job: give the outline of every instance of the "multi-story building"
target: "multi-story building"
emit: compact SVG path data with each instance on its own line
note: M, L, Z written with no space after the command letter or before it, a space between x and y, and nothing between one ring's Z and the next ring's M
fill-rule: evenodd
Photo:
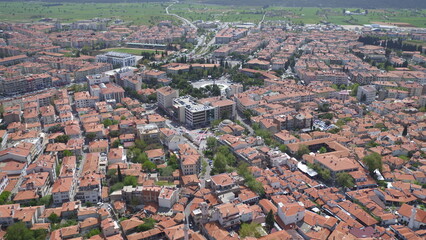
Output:
M1 194L9 183L9 179L7 173L2 172L1 174L0 172L0 194Z
M215 107L211 106L207 104L201 104L196 102L192 97L188 96L184 96L174 100L173 106L175 111L175 116L181 123L185 123L188 126L193 128L205 126L210 124L215 119Z
M166 72L157 70L144 70L141 75L144 82L156 82L160 79L163 79L167 77Z
M303 220L305 213L305 209L302 203L288 203L284 204L280 201L278 204L278 216L283 222L286 225L294 224L302 220Z
M215 37L215 43L218 44L223 44L230 43L230 42L241 38L247 35L248 31L248 29L242 28L225 28L217 33Z
M155 124L147 124L140 127L138 127L137 135L139 138L147 143L156 143L160 141L160 132L158 126Z
M49 106L45 106L40 108L41 120L44 125L48 125L54 123L55 123L56 119L54 118L56 117L54 107L50 105Z
M6 146L6 145L8 138L8 132L5 130L0 130L0 150L3 150Z
M181 156L181 166L182 174L185 175L190 175L197 174L199 173L200 165L200 155L194 154L196 155L185 155Z
M52 87L52 79L50 75L46 74L33 74L24 76L20 75L11 77L0 77L0 94L5 95L13 95L40 90Z
M100 55L97 55L96 58L97 62L108 63L112 64L114 66L122 67L135 66L136 64L136 58L134 55L125 53L112 52L108 52L108 53Z
M94 85L90 86L90 94L93 96L97 97L102 101L115 101L116 103L120 103L122 98L124 98L124 94L125 92L123 88L113 83L104 84L102 83L98 85Z
M63 203L73 201L74 196L75 192L74 183L74 178L70 178L66 177L68 178L58 178L55 182L52 187L52 191L53 203L56 205L60 205Z
M160 193L158 197L158 201L159 207L170 208L178 201L179 193L179 191L175 189L165 188L163 188Z
M357 98L360 102L364 102L368 104L373 102L375 100L376 94L376 88L372 85L367 85L365 86L359 86L358 89L357 94Z
M215 119L232 119L235 117L236 111L236 102L226 99L221 99L221 100L213 102L211 104L215 109L214 108L215 115Z
M95 103L99 101L99 98L95 96L91 96L89 92L88 91L85 91L81 92L76 92L74 95L75 104L76 108L84 108L95 107Z
M76 200L80 200L83 203L89 202L94 203L98 203L101 198L101 176L98 174L86 174L84 177L80 178L79 183L75 197Z
M110 76L105 74L96 74L87 76L86 77L89 85L91 85L103 83L109 83L110 81Z
M174 99L179 97L179 91L167 86L168 87L164 87L157 89L157 97L158 107L159 107L165 110L165 109L170 108L173 106L173 101Z

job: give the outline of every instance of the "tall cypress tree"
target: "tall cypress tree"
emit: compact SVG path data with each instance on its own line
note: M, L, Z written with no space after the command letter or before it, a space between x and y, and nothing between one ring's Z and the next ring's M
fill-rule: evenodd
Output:
M118 165L117 173L118 177L118 181L121 182L123 181L123 178L121 172L120 166Z
M274 221L275 223L273 211L271 210L270 210L267 215L266 218L265 222L267 227L270 232L274 226Z
M408 125L404 125L404 130L403 128L402 136L406 136L408 132Z

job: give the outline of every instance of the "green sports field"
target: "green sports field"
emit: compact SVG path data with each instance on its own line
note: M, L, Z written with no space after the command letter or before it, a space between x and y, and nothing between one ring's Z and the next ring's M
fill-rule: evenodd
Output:
M142 53L154 53L157 51L155 50L150 49L146 49L128 48L108 48L110 49L105 49L101 51L103 52L107 52L112 51L116 52L125 53L136 55L142 55ZM161 53L163 51L158 49L157 52Z

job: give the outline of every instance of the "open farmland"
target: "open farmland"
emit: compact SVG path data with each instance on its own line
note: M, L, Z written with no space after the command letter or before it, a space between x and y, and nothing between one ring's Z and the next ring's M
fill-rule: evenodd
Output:
M165 14L166 3L160 4L162 3L64 3L58 4L34 2L0 2L0 21L15 22L36 22L43 18L55 18L65 23L80 20L96 18L96 17L103 18L119 19L137 24L154 24L162 20L175 20L174 18Z

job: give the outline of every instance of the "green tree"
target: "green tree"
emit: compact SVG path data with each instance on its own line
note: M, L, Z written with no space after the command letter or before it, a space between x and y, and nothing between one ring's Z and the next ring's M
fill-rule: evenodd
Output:
M63 131L64 130L64 126L63 128L62 126L58 124L59 125L57 125L50 127L49 126L48 132L52 133L59 132Z
M252 180L246 182L248 188L249 188L253 191L259 195L263 195L265 192L264 188L262 183L253 178Z
M321 112L328 112L330 109L330 105L326 103L321 103L323 104L318 104L318 110Z
M177 157L175 154L171 154L168 162L167 165L173 168L174 169L178 169L179 167L179 165Z
M377 169L379 169L379 171L382 171L382 156L377 153L373 153L368 155L363 158L363 162L364 162L371 173L375 171Z
M244 110L243 115L244 115L246 119L250 119L252 117L250 116L254 116L253 115L251 111L247 109L248 110Z
M113 125L112 120L110 119L105 119L104 121L103 119L103 124L106 129L107 127Z
M326 169L323 168L319 173L322 178L327 181L331 179L331 174L330 170Z
M148 100L151 102L155 102L157 99L157 94L155 93L148 95Z
M353 177L349 174L344 172L342 173L338 173L337 176L336 181L342 186L349 188L353 188L355 184Z
M124 187L124 183L120 182L119 182L115 183L115 184L111 186L110 191L110 192L114 192L123 188Z
M269 232L273 229L275 221L273 212L274 211L270 210L267 215L266 218L265 222Z
M135 147L143 151L147 146L147 144L142 140L138 139L136 140L135 141Z
M97 228L91 230L86 234L85 235L85 239L87 239L93 237L93 236L101 234L101 231Z
M115 138L119 136L119 131L111 131L110 130L109 135L111 138Z
M215 152L217 148L218 144L218 142L216 138L214 137L208 137L206 140L207 144L206 142L207 149L212 151Z
M286 145L282 144L279 146L279 150L284 153L288 151L288 149Z
M125 177L123 182L125 186L131 186L136 187L137 185L137 177L135 176L127 176Z
M167 166L167 167L159 169L159 172L161 176L172 176L172 175L175 170L175 169L170 166Z
M73 156L74 154L69 150L64 150L63 152L63 156L66 157Z
M88 55L90 55L91 51L91 47L87 45L83 46L83 47L81 51L81 54Z
M91 132L86 134L86 139L87 137L89 141L93 141L96 137L96 133L93 133Z
M207 162L203 160L201 163L201 174L204 175L205 175L208 164Z
M33 232L33 233L35 237L35 240L45 240L47 236L48 233L46 229L36 229L31 231Z
M327 147L326 149L323 145L319 150L319 153L324 154L322 153L327 153Z
M23 222L18 222L9 226L6 231L5 239L8 240L35 240L34 233L29 229L26 226Z
M52 223L59 223L60 221L60 219L58 215L54 213L52 213L48 218L48 220Z
M218 174L226 172L227 162L227 161L224 155L222 154L216 154L216 155L213 160L213 165L212 174Z
M302 157L305 154L309 154L310 152L309 148L306 145L302 144L300 145L299 146L299 147L296 154L297 154L298 157Z
M118 181L121 182L123 181L123 178L120 167L118 164L117 173Z
M258 227L260 227L260 224L254 223L246 224L248 223L245 223L241 224L241 227L239 231L239 236L243 239L247 237L251 237L260 238L261 236L259 232L257 230Z
M221 119L217 119L211 122L211 126L212 128L216 128L221 122Z
M107 177L110 181L110 183L109 181L110 185L112 185L120 181L118 181L117 170L115 169L109 169L106 175Z
M37 205L45 205L47 207L51 205L52 201L53 200L52 195L47 195L43 197L39 199L38 198Z
M112 143L112 148L118 148L120 145L120 141L117 139L113 141L115 142Z
M138 226L137 229L138 232L142 232L147 231L154 228L155 224L155 220L152 218L147 218L143 219L144 223Z
M150 172L156 169L157 166L155 164L148 160L149 161L145 161L142 165L142 168L147 171Z
M70 137L67 135L59 135L61 136L57 136L55 139L56 142L65 143L67 143L69 141Z
M142 153L142 154L138 156L138 161L136 162L141 163L143 163L141 164L148 162L150 162L148 157L146 153Z
M353 84L351 87L351 96L355 96L353 97L357 96L357 95L359 84L355 83L357 84Z
M11 194L11 192L7 191L3 191L0 195L0 205L6 204Z
M403 128L402 136L407 136L408 130L408 126L406 125L404 125L404 130Z

